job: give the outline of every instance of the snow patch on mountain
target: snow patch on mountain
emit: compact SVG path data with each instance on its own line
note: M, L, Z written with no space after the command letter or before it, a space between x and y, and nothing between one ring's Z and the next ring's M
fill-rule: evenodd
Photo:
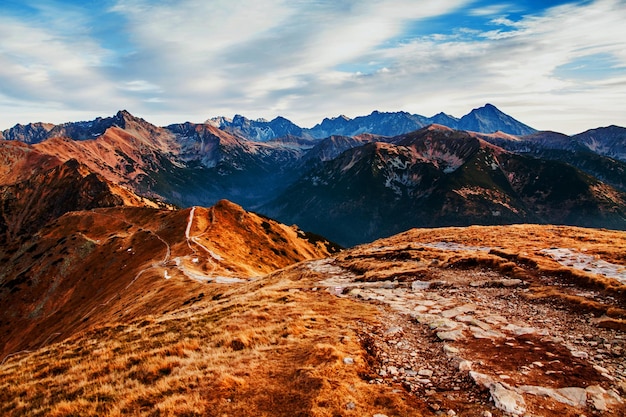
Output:
M464 159L452 151L444 150L434 147L430 147L420 152L414 152L416 159L424 162L433 164L436 168L442 169L446 173L450 173L455 171L465 163Z

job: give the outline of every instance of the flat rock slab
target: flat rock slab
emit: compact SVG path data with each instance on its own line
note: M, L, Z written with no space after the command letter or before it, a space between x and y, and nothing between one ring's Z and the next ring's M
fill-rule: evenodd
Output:
M453 330L451 331L443 331L437 332L437 336L440 340L445 341L457 341L465 337L462 330Z
M477 310L477 306L472 304L464 304L466 305L459 306L442 312L441 315L442 316L446 318L453 318L457 316L471 312L473 312Z
M479 339L489 339L494 340L507 338L503 333L493 330L485 330L479 327L474 326L470 326L470 330L474 338Z
M523 397L514 391L506 388L500 383L492 383L490 387L490 393L496 407L506 413L509 413L515 415L524 415L526 411L526 405Z

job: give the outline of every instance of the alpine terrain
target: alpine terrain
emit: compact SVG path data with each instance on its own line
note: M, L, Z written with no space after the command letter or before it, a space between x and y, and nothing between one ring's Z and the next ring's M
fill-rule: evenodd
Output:
M526 222L626 229L625 191L626 162L623 158L626 129L613 126L591 130L571 137L553 132L538 132L488 104L458 119L441 113L431 118L402 112L390 113L374 112L367 117L327 119L310 129L301 128L283 118L251 121L242 116L214 118L202 124L187 122L160 128L123 110L111 117L59 125L36 123L3 130L4 143L15 148L28 144L28 152L65 162L75 159L94 173L137 194L159 202L183 207L212 205L223 198L288 224L296 223L346 246L369 241L414 227L481 224L505 224ZM453 127L432 124L435 119Z
M158 127L123 110L112 116L58 125L40 122L8 128L0 133L0 364L0 415L5 416L478 416L626 416L626 128L600 127L575 135L537 131L488 104L458 119L442 112L432 117L374 111L368 116L327 118L312 128L302 128L284 118L250 120L240 115Z

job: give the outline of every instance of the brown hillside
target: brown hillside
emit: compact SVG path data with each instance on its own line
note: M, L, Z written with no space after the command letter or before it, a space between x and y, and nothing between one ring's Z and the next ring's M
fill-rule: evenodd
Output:
M224 201L211 208L194 208L176 211L123 207L68 213L49 224L27 241L1 248L0 298L3 305L11 306L0 313L1 351L3 355L25 349L29 350L62 339L95 325L127 320L150 314L160 314L201 299L222 286L232 285L302 260L327 256L330 249L322 242L310 242L302 232L247 212L232 203Z
M21 142L0 140L0 186L12 184L23 181L38 173L46 171L61 164L61 160L52 154L46 154L38 151L31 146Z
M70 211L116 206L148 206L157 207L156 203L138 196L126 188L109 182L100 176L91 172L84 166L73 159L55 166L47 171L34 168L31 176L24 180L10 185L0 186L0 244L27 237L35 233L48 222Z
M122 316L108 315L110 321L51 345L4 357L0 370L0 414L11 416L175 415L180 416L226 415L305 416L502 416L521 415L556 417L619 416L626 414L625 317L626 233L567 227L523 226L414 230L342 252L330 258L306 261L253 280L226 285L185 283L187 301L177 305L172 288L162 289L163 298L148 293L156 284L175 285L177 279L162 280L163 272L185 273L163 264L166 246L157 237L141 239L153 249L153 266L128 288L144 288L129 305L116 302ZM138 241L129 241L135 233L156 234L167 242L185 232L191 210L174 213L153 212L154 223L135 223L142 209L98 209L95 214L116 216L125 213L129 236L115 236L120 257L146 257ZM209 247L201 233L217 234L237 223L253 229L265 220L246 216L226 202L210 211L199 210L186 238L171 246L171 258L201 255L202 245L218 254L219 247ZM126 308L143 304L146 296L162 306L135 320L122 317ZM218 218L227 228L206 228ZM73 217L68 214L42 237ZM163 228L148 229L159 222ZM128 255L129 245L137 252Z
M58 156L63 161L74 159L79 160L93 172L97 172L112 182L129 186L135 184L140 176L144 176L152 170L159 169L150 161L157 161L160 153L160 147L155 144L151 137L134 136L119 127L111 127L102 136L96 139L81 141L76 141L65 138L53 138L34 145L40 152Z

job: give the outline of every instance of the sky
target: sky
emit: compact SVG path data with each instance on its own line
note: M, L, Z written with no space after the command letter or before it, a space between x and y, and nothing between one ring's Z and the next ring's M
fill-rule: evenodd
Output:
M303 127L311 127L326 117L367 115L373 111L404 111L429 117L442 111L458 118L487 102L536 129L575 134L594 127L626 124L626 0L564 1L394 0L0 0L0 131L19 123L39 122L61 123L111 116L122 108L159 126L187 121L202 122L213 117L240 114L252 119L282 116Z

